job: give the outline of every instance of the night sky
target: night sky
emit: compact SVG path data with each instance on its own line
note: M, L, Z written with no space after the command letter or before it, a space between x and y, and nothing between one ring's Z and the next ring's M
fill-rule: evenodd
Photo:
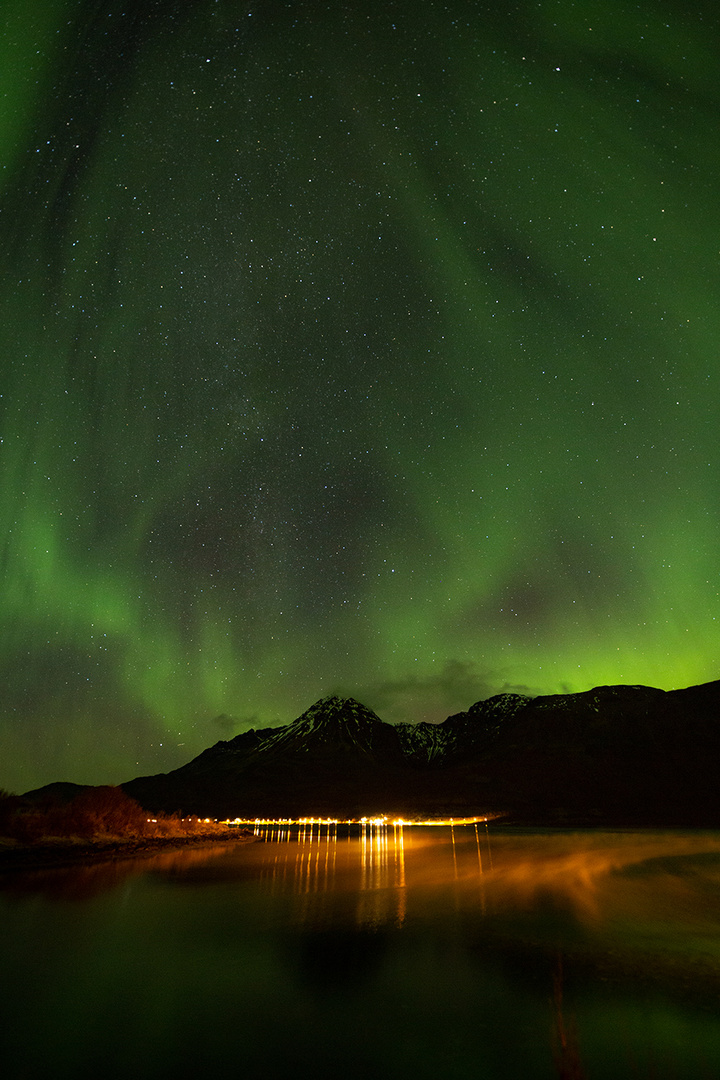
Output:
M602 683L643 683L668 689L719 678L720 344L720 72L717 4L609 0L358 2L7 0L0 16L0 314L2 598L0 613L0 785L16 792L54 780L110 784L182 764L210 744L248 728L289 722L326 693L352 694L389 721L439 719L493 693L581 691Z

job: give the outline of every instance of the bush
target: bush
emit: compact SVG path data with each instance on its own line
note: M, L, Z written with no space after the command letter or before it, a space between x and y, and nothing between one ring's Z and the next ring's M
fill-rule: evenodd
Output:
M54 801L34 804L0 791L0 835L24 843L36 843L47 839L76 837L85 840L100 838L159 837L178 837L190 835L211 835L227 832L226 827L213 822L207 823L195 817L181 818L177 815L159 814L152 816L120 788L111 786L87 787L69 801Z
M142 835L146 832L147 814L133 798L129 797L120 787L105 786L90 788L82 792L64 807L57 810L58 824L61 830L59 835L75 835L85 838L90 838L100 835L117 836Z

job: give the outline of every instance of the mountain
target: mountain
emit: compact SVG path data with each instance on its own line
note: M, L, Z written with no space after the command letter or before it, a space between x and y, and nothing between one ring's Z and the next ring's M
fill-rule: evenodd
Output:
M180 811L214 817L257 816L316 816L357 817L382 812L406 816L505 813L513 820L531 823L686 825L720 826L720 796L716 779L720 756L720 681L668 692L645 686L602 686L583 693L534 697L503 693L478 703L438 724L388 724L355 699L331 697L320 700L289 725L246 732L210 747L188 764L169 773L133 779L121 786L148 810Z

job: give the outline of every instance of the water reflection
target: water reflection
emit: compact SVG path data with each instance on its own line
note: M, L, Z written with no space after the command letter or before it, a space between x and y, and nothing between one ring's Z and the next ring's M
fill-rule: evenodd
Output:
M430 892L444 891L456 910L502 918L512 912L536 913L562 909L583 925L596 928L629 920L657 928L664 922L692 924L696 931L716 931L715 897L720 894L720 835L715 833L633 832L538 832L488 827L486 822L430 828L397 823L368 822L354 825L315 821L292 826L257 825L253 843L180 850L111 862L8 874L0 876L0 892L38 892L55 899L83 900L117 888L129 879L152 875L181 885L256 881L270 897L293 898L291 918L297 922L331 917L334 903L347 915L347 897L353 898L355 925L404 924L409 916L421 913Z
M228 854L229 847L224 845L207 845L166 851L134 857L126 857L51 868L15 870L0 876L0 892L11 894L37 893L54 900L82 902L121 886L129 880L146 874L181 875L196 867L207 867L210 862ZM243 844L230 844L230 850Z
M438 828L418 828L389 823L349 827L315 822L292 828L257 827L257 844L241 854L245 874L255 873L273 897L295 897L288 918L313 926L351 917L356 927L403 926L409 918L418 919L438 901L477 925L478 918L488 920L492 928L521 918L539 939L564 941L571 932L575 943L593 933L596 941L619 934L643 947L668 949L691 940L699 952L717 949L718 915L713 898L720 894L720 837L714 833L563 832L543 833L487 827L486 823ZM232 878L237 871L237 860L216 864L216 873Z
M295 826L258 826L254 844L170 853L134 862L51 871L0 882L0 951L5 969L0 998L7 1049L0 1048L0 1075L29 1078L88 1076L100 1060L109 1077L270 1076L364 1078L374 1073L400 1080L543 1078L586 1074L594 1079L720 1076L720 833L540 833L474 823L436 828L370 823L352 828L316 822Z
M294 895L315 898L316 903L308 902L299 908L301 921L310 921L327 910L316 901L320 895L357 894L355 922L358 927L373 926L386 922L402 925L406 914L405 850L403 825L371 822L350 826L332 822L309 822L296 827L257 826L254 834L260 843L271 846L272 853L256 852L251 856L262 861L260 877L270 881L274 895L289 888Z

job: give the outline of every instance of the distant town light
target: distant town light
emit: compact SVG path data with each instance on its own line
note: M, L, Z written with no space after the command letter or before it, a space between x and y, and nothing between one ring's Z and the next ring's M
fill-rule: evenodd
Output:
M389 825L409 827L418 826L449 826L484 823L503 817L503 814L486 814L488 815L455 818L454 817L418 820L402 818L390 818L386 815L345 819L310 817L291 818L271 817L262 817L225 819L219 823L228 826L308 826L351 825L368 825L380 827Z

